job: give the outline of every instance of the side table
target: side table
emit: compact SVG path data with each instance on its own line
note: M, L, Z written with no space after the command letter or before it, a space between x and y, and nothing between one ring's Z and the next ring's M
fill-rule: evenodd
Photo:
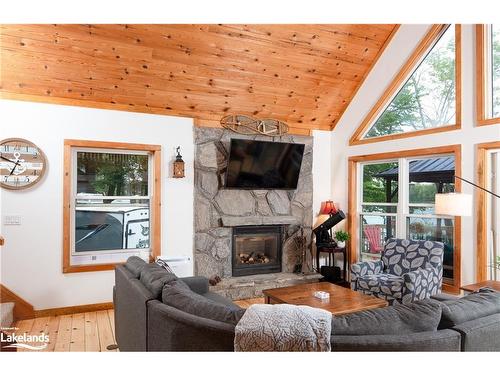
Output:
M316 259L316 263L318 268L318 273L320 268L319 264L320 257L320 253L328 253L328 265L331 266L335 264L335 254L339 254L339 253L343 255L343 279L338 281L342 282L346 282L347 278L347 264L346 247L342 248L337 247L336 244L323 244L317 245Z

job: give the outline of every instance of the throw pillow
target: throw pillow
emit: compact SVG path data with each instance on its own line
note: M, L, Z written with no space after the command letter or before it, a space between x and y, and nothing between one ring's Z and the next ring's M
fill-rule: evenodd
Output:
M332 335L398 335L419 332L436 331L440 320L442 311L440 303L433 300L427 299L404 305L401 304L338 316L334 316L332 322Z
M445 329L464 322L477 319L494 314L500 313L500 293L493 290L482 290L482 291L470 294L456 300L442 302L443 306L443 312L441 321L439 325L439 329Z
M182 311L196 316L231 324L236 325L243 315L245 310L237 306L228 306L206 298L194 292L188 288L187 289L181 286L170 283L164 286L162 294L162 300L165 304Z
M164 285L169 282L177 280L176 274L169 273L163 268L155 263L146 264L140 274L140 280L148 290L152 293L154 298L159 299Z

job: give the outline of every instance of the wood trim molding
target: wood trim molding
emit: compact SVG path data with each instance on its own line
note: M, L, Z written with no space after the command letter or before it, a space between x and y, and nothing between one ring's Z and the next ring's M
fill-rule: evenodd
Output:
M36 310L34 316L37 317L42 317L62 315L66 315L73 314L90 312L104 310L113 309L113 302L106 302L104 303L90 304L64 307L47 309Z
M347 226L351 239L348 244L348 257L350 264L358 260L359 228L357 208L358 186L357 187L358 173L358 163L363 162L411 157L428 156L446 154L453 154L455 157L455 173L460 176L461 174L461 145L449 145L439 147L419 149L388 152L373 154L352 156L348 158L348 219ZM461 252L462 222L460 217L455 217L455 223L454 234L455 240L454 263L454 285L444 284L443 289L451 293L459 294L461 283ZM461 192L462 186L461 180L457 179L455 182L455 192Z
M113 303L109 302L83 305L69 306L65 307L35 310L33 306L22 298L0 283L0 300L2 303L7 302L15 302L14 311L14 321L28 319L32 319L38 317L43 317L59 315L63 315L96 311L103 310L113 309Z
M476 74L475 78L476 86L476 118L477 126L500 124L500 118L489 118L486 114L486 84L487 80L485 67L486 63L486 45L487 47L486 38L486 33L488 29L487 25L482 24L478 24L475 29L476 45Z
M436 133L441 132L456 130L461 128L461 90L462 86L461 81L461 25L455 25L455 39L456 43L455 52L455 56L456 64L455 68L456 100L456 119L455 124L446 125L428 129L364 139L362 138L364 134L374 122L389 102L412 73L417 65L448 26L447 24L438 24L432 26L403 66L392 81L379 99L350 138L349 145L355 145L372 143Z
M357 94L359 90L363 85L376 64L398 31L401 25L397 23L392 31L375 57L371 65L364 76L361 80L358 85L355 89L351 97L354 98ZM330 129L334 130L337 125L341 120L343 115L349 106L348 104L342 111L339 115L338 120L332 125Z
M12 302L15 304L13 313L14 317L14 320L29 319L33 318L35 315L35 311L33 306L28 302L6 287L0 283L0 302L4 303L5 302Z
M152 237L151 261L161 254L161 190L162 186L161 181L161 146L157 145L111 142L66 139L64 142L64 164L63 187L63 246L62 263L63 273L89 272L113 270L118 263L111 263L91 265L71 265L71 233L71 226L70 222L71 212L71 180L72 148L77 147L82 147L108 149L116 149L140 151L146 151L152 153L153 163L153 194L151 200L152 213L151 214Z
M479 189L475 189L476 213L476 247L477 251L476 270L476 282L487 281L487 246L488 242L487 229L487 197L485 192ZM492 142L477 144L476 148L477 172L477 184L483 187L487 187L487 173L488 165L487 154L488 150L496 149L500 149L500 141Z

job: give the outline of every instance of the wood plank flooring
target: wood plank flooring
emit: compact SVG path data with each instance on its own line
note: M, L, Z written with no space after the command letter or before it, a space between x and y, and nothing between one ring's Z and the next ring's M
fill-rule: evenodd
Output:
M15 325L20 329L16 332L21 335L24 333L37 335L43 332L49 335L49 342L48 347L43 351L49 351L62 352L66 351L81 352L102 352L117 351L116 349L107 351L107 347L116 343L114 332L114 315L113 310L102 310L92 312L46 317L41 317L18 321ZM22 348L18 351L24 351Z
M114 310L102 310L90 312L64 315L42 317L18 321L15 325L19 328L18 334L39 334L43 332L49 335L49 341L48 346L44 351L64 352L68 351L77 352L101 352L118 351L117 349L111 350L107 350L107 346L116 344L115 334L114 315ZM264 303L264 298L254 298L245 300L233 301L242 308L247 308L253 304L260 303ZM20 349L17 351L30 351Z
M264 297L260 297L256 298L242 300L234 301L234 303L243 308L247 308L254 304L264 304L265 302L265 301Z

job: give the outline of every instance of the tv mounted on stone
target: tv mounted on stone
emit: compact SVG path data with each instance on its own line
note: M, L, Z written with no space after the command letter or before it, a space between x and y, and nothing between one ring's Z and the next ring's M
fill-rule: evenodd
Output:
M296 189L299 177L305 145L301 144L278 142L261 141L238 139L233 138L231 141L229 158L227 167L225 188L244 189L267 189L290 190Z

